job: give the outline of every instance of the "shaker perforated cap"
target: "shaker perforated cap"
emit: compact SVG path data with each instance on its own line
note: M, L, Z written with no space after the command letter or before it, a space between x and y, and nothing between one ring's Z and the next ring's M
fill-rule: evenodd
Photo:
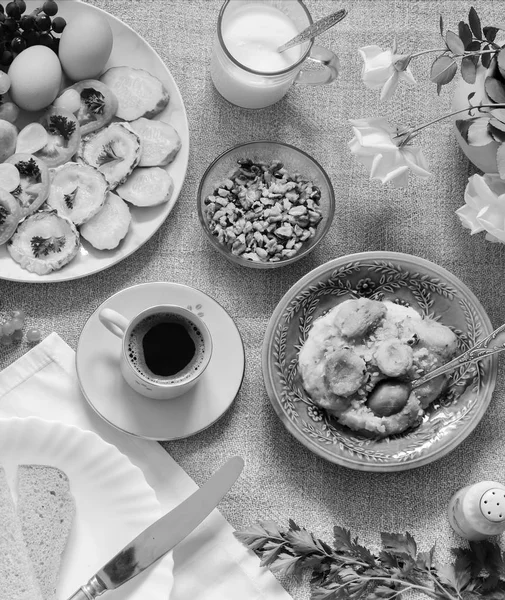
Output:
M489 521L496 523L505 522L505 490L502 488L489 488L482 496L480 502L480 508L483 515Z

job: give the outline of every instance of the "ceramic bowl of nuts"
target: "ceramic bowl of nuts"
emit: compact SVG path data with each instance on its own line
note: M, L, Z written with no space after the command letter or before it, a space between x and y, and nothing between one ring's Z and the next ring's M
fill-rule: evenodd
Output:
M323 239L332 223L335 207L334 191L330 179L322 167L311 157L303 151L287 144L270 141L256 141L235 146L217 157L207 169L201 181L198 192L198 212L201 224L211 244L231 261L247 267L269 269L290 264L304 257Z

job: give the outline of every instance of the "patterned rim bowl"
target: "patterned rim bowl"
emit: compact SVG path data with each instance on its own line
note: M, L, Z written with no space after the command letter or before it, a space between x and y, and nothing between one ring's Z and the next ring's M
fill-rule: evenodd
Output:
M452 375L448 392L429 407L420 426L403 434L380 440L364 438L330 418L312 402L302 386L298 370L298 353L307 336L313 321L337 304L349 298L367 297L378 300L386 299L406 302L420 313L436 319L453 330L458 338L458 345L461 352L492 332L493 328L487 314L474 294L454 275L433 263L411 255L391 252L367 252L341 257L326 263L308 273L287 292L274 310L266 331L262 353L263 376L268 394L276 412L290 433L310 450L330 461L356 470L382 472L406 470L433 462L453 450L474 430L489 405L497 377L497 357L480 362L475 370L462 367Z

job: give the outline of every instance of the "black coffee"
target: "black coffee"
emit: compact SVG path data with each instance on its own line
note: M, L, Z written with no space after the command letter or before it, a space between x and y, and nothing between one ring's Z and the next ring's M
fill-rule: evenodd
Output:
M145 334L142 340L142 346L145 362L149 370L153 373L164 377L173 375L181 371L190 363L194 356L196 351L195 343L185 326L176 322L161 322L150 328Z
M128 357L134 368L145 378L156 383L181 382L190 377L194 371L198 369L204 358L205 348L203 336L199 328L183 316L172 313L158 313L147 317L137 324L130 334L128 345Z

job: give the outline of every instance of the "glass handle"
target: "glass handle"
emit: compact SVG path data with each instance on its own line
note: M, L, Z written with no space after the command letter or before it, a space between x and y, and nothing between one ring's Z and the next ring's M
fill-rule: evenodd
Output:
M340 69L340 62L337 56L331 51L321 46L313 45L308 60L320 63L325 68L321 70L300 70L294 82L295 84L312 85L324 85L333 82L338 76Z

